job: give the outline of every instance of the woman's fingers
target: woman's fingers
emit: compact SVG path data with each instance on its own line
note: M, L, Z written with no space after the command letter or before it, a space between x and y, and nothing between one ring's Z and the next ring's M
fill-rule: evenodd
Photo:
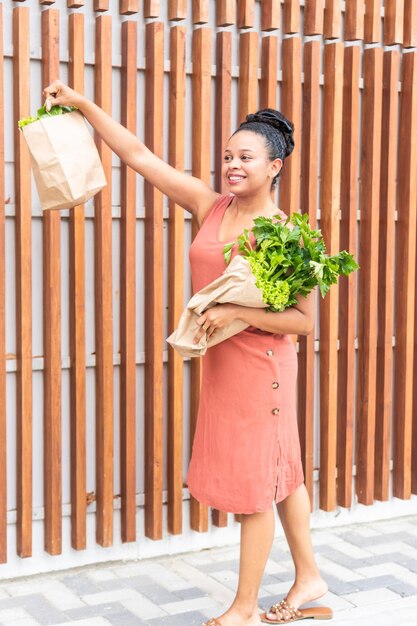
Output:
M55 80L42 91L45 98L45 103L48 111L53 106L57 105L70 106L79 106L82 96L60 81L59 80Z

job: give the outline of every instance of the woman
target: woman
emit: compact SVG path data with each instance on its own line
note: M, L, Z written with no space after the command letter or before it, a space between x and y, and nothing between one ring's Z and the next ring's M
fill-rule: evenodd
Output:
M314 297L312 293L306 298L300 298L296 305L280 313L225 304L209 309L198 320L195 342L205 333L209 336L239 318L250 326L247 330L209 349L203 360L203 379L199 411L191 461L187 480L190 491L198 500L221 510L241 514L241 554L238 590L232 604L224 614L208 621L206 626L259 626L260 621L275 624L312 617L331 618L330 609L297 609L305 603L321 597L328 590L314 560L309 529L310 501L304 484L295 409L296 353L289 334L308 334L313 329ZM153 154L142 142L93 103L60 82L56 80L43 91L50 105L76 106L115 153L127 164L195 217L201 227L191 247L190 254L194 290L198 290L219 276L225 268L222 252L225 243L234 241L245 228L250 229L256 215L271 216L281 213L275 206L271 196L285 159L294 147L292 124L279 113L268 109L249 116L230 139L224 153L223 176L231 194L220 195L200 180L176 170ZM274 535L274 500L278 505L278 510L295 564L296 578L285 599L259 616L257 594Z

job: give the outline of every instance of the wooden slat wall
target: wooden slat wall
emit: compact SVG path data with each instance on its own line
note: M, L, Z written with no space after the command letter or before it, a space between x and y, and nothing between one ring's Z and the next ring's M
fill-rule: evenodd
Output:
M155 540L162 537L162 467L163 407L162 384L163 370L162 299L162 249L163 245L162 234L162 194L146 182L145 187L145 350L146 354L145 373L145 437L146 441L145 456L145 535ZM158 156L162 156L163 75L164 43L164 28L161 22L153 22L146 26L146 59L147 63L145 113L145 142Z
M113 543L113 358L112 315L112 236L111 197L111 151L97 135L96 140L108 184L95 198L94 226L95 230L95 306L96 332L96 488L97 522L96 530L97 542L104 547ZM111 100L112 96L111 83L112 17L107 15L96 17L95 80L95 100L107 113L111 113Z
M211 30L207 28L200 28L193 31L192 48L193 68L192 87L193 134L192 147L192 174L208 183L210 179L210 131L211 109L210 103L211 97ZM191 363L191 382L190 431L191 439L194 434L197 415L201 377L201 359L193 359ZM191 497L190 502L190 525L192 529L201 532L208 530L208 508ZM193 222L193 236L197 230L197 226Z
M4 94L0 89L0 462L3 469L0 478L0 563L6 562L7 558L7 462L6 439L7 434L6 415L6 349L5 342L6 338L5 283L5 191L4 168ZM0 4L0 85L2 85L4 76L3 43L3 8Z
M16 288L16 349L17 371L16 390L17 404L16 408L17 440L16 463L17 497L17 553L22 557L30 557L32 552L32 317L31 313L32 303L31 239L31 207L30 164L29 155L22 136L17 129L17 120L30 115L29 84L30 43L29 28L29 9L25 7L16 7L13 11L13 78L14 143L15 169L15 216Z
M324 70L323 121L325 130L322 139L321 178L321 211L320 224L328 252L333 255L339 251L339 223L342 127L343 77L343 43L326 44L324 52ZM338 306L338 290L333 288L328 294L326 298L320 301L320 507L325 510L333 510L336 504L336 451L337 429L337 376Z
M301 205L303 209L309 216L309 221L313 228L317 226L317 197L319 157L318 150L319 128L315 121L319 118L320 102L320 44L317 40L306 43L304 50L304 78L302 104L303 123L302 136L303 150L301 164ZM299 337L298 402L298 417L305 482L313 506L314 435L314 407L315 385L314 377L315 367L315 331L306 336Z
M294 123L296 148L286 163L279 183L279 205L286 212L307 211L312 225L321 227L329 251L347 249L358 256L360 271L349 278L342 278L324 302L320 300L317 332L299 338L298 419L306 484L314 508L351 507L355 491L361 504L396 496L406 499L417 492L417 5L414 0L93 0L94 23L84 22L89 5L84 0L16 2L1 30L12 32L14 177L12 190L4 177L3 93L0 93L0 459L6 467L6 428L16 429L16 450L7 451L8 458L16 457L17 544L7 549L26 557L32 554L32 208L29 155L16 121L40 107L41 85L30 95L31 33L28 26L40 29L42 86L60 75L59 36L68 28L68 83L83 93L85 63L91 66L87 51L95 48L94 100L112 115L112 97L120 97L120 121L135 134L144 121L144 142L180 170L191 167L192 174L226 192L220 173L225 143L246 114L262 107L278 107ZM114 498L121 499L121 541L141 540L136 532L138 485L144 482L146 537L160 540L167 532L178 535L189 531L184 519L184 419L193 438L201 381L201 361L195 359L185 368L179 356L164 344L164 332L175 329L183 305L188 223L181 208L168 202L168 219L163 221L163 194L146 184L144 194L145 247L137 245L142 220L142 179L125 166L120 166L120 203L111 183L119 170L111 152L97 135L96 140L109 185L94 200L94 270L95 364L86 350L92 330L86 300L90 212L89 204L69 210L69 249L59 245L67 216L49 212L42 217L44 360L44 549L51 554L60 554L62 518L62 480L68 472L71 482L71 544L78 551L88 547L87 503L96 500L96 541L102 546L113 546ZM14 220L16 262L16 348L7 347L4 281L8 261L4 245L5 218ZM211 525L226 526L227 514L190 500L190 529L206 532ZM86 360L95 367L96 419L87 432L96 435L95 476L91 476L91 456L86 455L87 397L93 395ZM0 478L0 562L6 561L7 485L5 471ZM112 284L113 228L120 211L120 287ZM62 337L62 346L69 345L70 395L61 387L61 337L69 317L69 339ZM6 381L16 375L16 414L6 415ZM61 445L61 416L70 404L70 456L65 442ZM141 21L146 32L145 68L136 66ZM118 359L112 345L120 330L120 384L113 389ZM121 66L112 59L112 36L121 37ZM139 454L137 426L145 432L145 456ZM114 329L113 304L120 300L120 328ZM61 294L69 284L69 312L62 311ZM6 218L2 199L10 197L15 210ZM114 468L120 466L120 493L114 493ZM319 469L319 502L314 502L314 477ZM6 375L5 351L17 370ZM121 93L112 94L112 81L121 78ZM143 286L135 268L146 265ZM68 252L69 276L60 276ZM3 60L0 33L0 84L2 84ZM167 499L167 522L164 524L163 501ZM169 48L164 43L164 30L169 30ZM144 369L145 388L137 388ZM145 90L138 90L140 77L145 78Z
M401 122L399 134L398 185L398 209L395 282L396 288L395 313L395 343L394 411L393 492L396 497L409 498L411 494L411 462L413 382L414 332L416 237L417 188L415 179L417 168L417 144L408 138L416 136L417 128L417 52L411 52L403 56L402 62L401 79L402 88L401 92L400 109Z
M339 280L339 332L338 383L337 444L337 501L341 506L350 507L352 502L352 483L354 436L355 398L355 354L357 275L352 275ZM342 143L341 200L340 247L355 255L357 247L357 215L359 166L358 157L359 135L359 110L360 92L359 85L360 63L360 46L350 46L345 48L344 59L343 118L351 121L350 125L342 124Z
M358 363L357 410L356 489L359 502L366 504L372 504L374 496L375 422L376 398L376 359L377 337L378 258L379 197L380 171L381 129L382 73L382 48L371 48L365 50L363 56L363 68L364 80L363 97L360 176L361 180L361 191L360 196L361 216L359 265Z
M61 412L61 288L60 249L60 213L50 211L43 216L43 293L44 321L43 327L44 345L44 481L45 515L45 550L51 554L60 554L62 544L62 494L61 459L62 455ZM52 9L42 12L42 84L47 85L59 77L59 11Z
M70 236L69 255L70 277L70 354L71 368L70 399L71 477L71 544L74 549L80 550L86 548L86 399L85 292L85 228L84 205L70 209ZM80 93L84 93L84 14L72 14L69 18L69 85Z
M171 534L178 534L182 533L183 470L183 360L173 348L169 345L168 378L168 464L167 468L168 480L168 529ZM185 144L184 139L185 115L185 82L186 78L185 63L185 44L186 30L182 25L171 29L170 49L171 69L170 75L169 152L169 163L180 171L184 171ZM184 217L182 208L170 200L169 205L169 266L173 269L169 283L169 333L173 332L178 324L183 309L184 295L183 277L184 273Z
M123 164L121 175L121 278L120 282L121 310L120 347L121 361L120 384L121 498L122 541L135 541L136 537L136 317L136 175L134 171ZM135 135L136 133L137 85L137 24L134 20L122 23L122 69L121 114L122 124Z
M378 452L375 458L375 499L387 500L389 496L390 463L391 455L390 445L391 433L392 381L393 348L392 343L394 305L394 268L396 187L398 143L397 134L398 104L399 56L396 50L384 52L383 67L382 127L386 131L382 134L381 151L380 225L379 244L378 316L377 379L376 430L375 448Z

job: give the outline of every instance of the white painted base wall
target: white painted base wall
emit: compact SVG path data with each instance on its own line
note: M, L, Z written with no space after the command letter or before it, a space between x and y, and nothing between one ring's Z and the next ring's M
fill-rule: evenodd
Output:
M139 507L137 513L138 542L125 544L120 541L120 510L115 511L114 522L114 545L109 548L101 548L95 541L94 514L89 514L87 518L87 549L82 551L72 550L70 542L70 516L63 517L63 547L61 556L51 556L45 553L43 546L43 520L38 518L33 521L33 557L23 560L10 550L7 564L0 565L0 580L78 567L90 564L124 560L135 560L170 555L239 543L240 525L234 520L234 516L230 513L228 527L220 528L210 525L208 533L199 533L189 529L189 501L184 499L183 512L184 518L184 531L182 535L175 536L165 533L162 540L154 541L144 537L144 507ZM311 528L327 528L417 514L417 495L405 501L394 498L387 502L377 502L370 506L356 504L350 509L338 508L335 512L313 511L311 518ZM12 522L9 526L8 544L11 548L16 545L16 526ZM276 536L282 536L283 530L277 519ZM167 525L166 519L167 509L164 505L164 529Z

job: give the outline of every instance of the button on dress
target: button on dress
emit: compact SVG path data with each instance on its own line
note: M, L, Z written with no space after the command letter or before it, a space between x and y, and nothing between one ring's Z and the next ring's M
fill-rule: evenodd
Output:
M196 427L187 479L189 491L199 501L221 511L246 514L268 510L274 501L279 502L295 491L304 481L296 412L297 355L291 336L274 334L251 327L208 349L202 360L202 382ZM223 255L224 242L219 242L219 231L223 216L234 195L221 195L206 217L190 248L190 259L194 292L198 291L221 275L226 267ZM237 253L237 244L233 249L232 256Z

